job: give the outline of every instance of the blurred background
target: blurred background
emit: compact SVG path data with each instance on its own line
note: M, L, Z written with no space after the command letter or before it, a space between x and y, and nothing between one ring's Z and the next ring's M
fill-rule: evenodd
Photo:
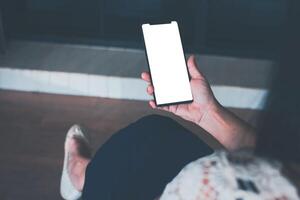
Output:
M147 85L140 80L140 73L147 70L146 59L143 47L141 29L141 23L165 23L174 20L178 22L186 55L195 54L200 68L208 79L218 100L225 106L255 126L263 105L268 89L274 63L278 57L289 6L289 1L281 0L143 0L1 0L0 5L0 124L1 131L0 148L0 199L61 199L59 192L59 184L63 158L63 146L65 135L69 127L75 123L82 124L90 134L94 149L98 148L117 130L145 115L152 113L166 114L150 109L147 102L150 98L145 91ZM220 146L202 130L192 124L171 116L216 148Z

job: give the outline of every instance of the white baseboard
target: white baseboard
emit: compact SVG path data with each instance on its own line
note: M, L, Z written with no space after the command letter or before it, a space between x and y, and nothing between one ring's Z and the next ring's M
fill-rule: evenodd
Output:
M136 78L115 77L111 76L95 75L75 73L34 70L22 69L0 68L0 89L35 92L72 95L89 96L119 99L140 100L149 100L151 97L146 92L146 83L140 79ZM227 86L219 86L213 85L212 88L215 95L222 105L227 107L251 109L262 109L268 92L264 89L258 89L241 87Z

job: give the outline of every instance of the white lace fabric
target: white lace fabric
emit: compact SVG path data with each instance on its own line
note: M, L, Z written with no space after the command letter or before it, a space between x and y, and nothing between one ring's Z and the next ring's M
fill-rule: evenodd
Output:
M281 166L279 162L267 160L253 156L250 152L244 152L231 154L221 151L219 151L211 155L197 160L187 165L166 187L160 199L161 200L298 200L300 199L295 188L290 181L281 174Z

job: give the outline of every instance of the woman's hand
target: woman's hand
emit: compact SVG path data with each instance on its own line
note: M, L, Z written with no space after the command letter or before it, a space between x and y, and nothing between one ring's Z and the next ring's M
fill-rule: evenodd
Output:
M219 104L215 98L208 82L203 75L198 69L194 56L190 56L187 63L191 79L190 83L194 100L192 103L173 105L160 107L156 107L155 103L152 99L149 103L152 108L156 108L171 112L187 120L194 122L205 130L218 140L223 146L229 150L236 150L241 148L250 147L252 148L255 144L255 130L248 124ZM141 74L142 79L148 82L147 93L153 96L154 89L151 83L150 74L145 72Z
M190 56L187 62L188 68L189 73L191 77L190 83L193 96L194 99L192 103L187 103L160 107L156 107L156 103L152 100L148 102L152 108L156 108L171 112L185 119L193 122L199 124L208 111L218 104L213 94L208 82L201 72L198 69L196 61L194 56ZM144 71L141 75L142 79L148 82L149 84L147 88L147 92L149 95L153 95L154 89L150 78L150 74Z

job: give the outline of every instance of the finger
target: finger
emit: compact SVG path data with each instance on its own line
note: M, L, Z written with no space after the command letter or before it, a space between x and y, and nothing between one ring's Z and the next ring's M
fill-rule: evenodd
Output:
M170 113L171 112L175 114L177 110L178 106L179 105L173 105L169 106Z
M150 107L154 109L154 108L158 108L157 107L154 101L152 100L150 100L149 103Z
M148 85L147 88L147 92L149 95L153 95L154 91L154 89L152 85Z
M191 78L195 78L195 79L199 78L203 78L203 76L199 70L198 69L198 68L195 57L194 55L191 55L188 59L187 63L189 72L191 76Z
M188 107L188 104L181 104L180 107L177 105L179 107L177 107L175 112L173 113L175 114L182 117L187 118L191 115L190 114Z
M170 112L170 107L168 106L163 106L158 108L160 108L160 109L165 111Z
M141 77L144 81L151 82L150 74L147 72L143 72L141 75Z
M157 107L157 106L154 101L155 100L150 100L149 103L150 107L154 109L164 110L165 111L169 111L169 106L167 106Z

